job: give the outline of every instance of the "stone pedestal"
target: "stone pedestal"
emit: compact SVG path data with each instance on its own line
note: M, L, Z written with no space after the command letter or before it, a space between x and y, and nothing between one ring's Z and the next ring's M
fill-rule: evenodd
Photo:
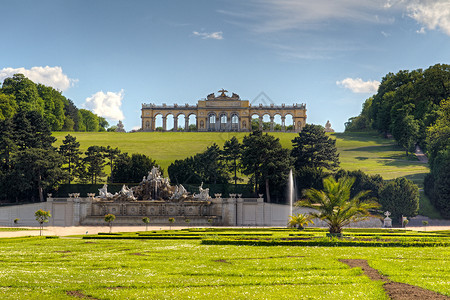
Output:
M261 194L260 196L257 200L256 217L256 225L259 226L263 226L264 224L264 200Z
M244 201L243 199L239 197L237 200L236 205L236 225L238 226L242 226L243 224L243 205Z

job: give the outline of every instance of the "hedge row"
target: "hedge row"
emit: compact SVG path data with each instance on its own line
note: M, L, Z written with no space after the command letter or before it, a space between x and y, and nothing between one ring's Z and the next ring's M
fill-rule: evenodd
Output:
M325 246L329 247L331 246L338 247L342 246L359 247L437 247L441 246L446 247L450 246L450 242L438 241L432 242L410 241L368 241L359 241L345 240L327 239L305 240L296 240L292 241L278 240L247 240L225 239L204 239L200 242L205 245L237 245L260 246Z
M136 239L200 239L203 237L197 236L186 236L188 235L182 236L124 236L104 235L99 235L97 236L84 236L81 238L86 239L127 239L131 240Z

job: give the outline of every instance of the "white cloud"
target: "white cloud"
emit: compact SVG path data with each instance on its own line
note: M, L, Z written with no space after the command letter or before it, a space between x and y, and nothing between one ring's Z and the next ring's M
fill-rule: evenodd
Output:
M193 31L193 34L202 38L203 39L211 39L222 40L223 38L223 33L222 31L209 33L203 32Z
M73 86L78 80L69 78L66 74L64 74L60 66L51 67L47 66L44 67L40 66L35 66L30 69L20 68L4 68L0 70L0 81L3 81L5 78L10 77L17 73L21 73L31 80L36 83L40 83L45 85L50 86L61 91L64 91Z
M108 92L104 93L103 91L98 92L87 98L83 106L91 110L96 114L105 118L114 121L123 120L124 116L121 108L124 92L123 90L116 93L112 92Z
M408 15L415 20L420 24L423 25L429 29L434 30L439 28L446 34L450 36L450 1L446 0L411 0L407 2L407 6ZM420 33L424 33L424 27L418 32Z
M355 93L376 93L380 84L380 82L374 80L372 81L364 81L360 78L352 79L354 78L346 78L341 81L337 81L336 84L350 90Z

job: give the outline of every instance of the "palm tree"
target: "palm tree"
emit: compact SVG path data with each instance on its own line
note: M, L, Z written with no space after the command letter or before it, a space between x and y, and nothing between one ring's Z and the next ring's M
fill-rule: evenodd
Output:
M310 214L316 218L318 218L324 221L328 224L330 234L340 234L343 227L351 223L366 219L370 216L369 210L380 207L379 203L369 200L360 203L361 198L371 191L362 191L352 198L350 197L351 188L356 178L341 177L337 182L331 175L323 180L324 189L320 191L312 188L307 190L305 194L305 199L297 202L295 206L300 206L313 208L317 211Z
M315 223L312 221L312 216L310 215L297 214L297 215L288 216L290 217L288 224L289 227L296 227L301 230L305 228L303 227L306 226L310 223L313 224Z

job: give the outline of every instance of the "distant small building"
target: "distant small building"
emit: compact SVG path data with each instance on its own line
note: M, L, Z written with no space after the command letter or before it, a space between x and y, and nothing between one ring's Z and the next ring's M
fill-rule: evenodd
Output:
M149 104L142 104L141 115L143 131L156 131L155 121L157 116L162 116L162 131L166 131L167 125L166 121L168 116L172 115L174 119L174 127L173 131L178 131L180 126L185 131L189 131L189 116L196 116L196 130L202 132L209 131L251 131L251 127L252 116L257 115L259 119L259 125L262 130L263 126L263 116L268 115L270 119L270 131L274 131L274 119L277 115L281 117L281 131L286 131L285 116L291 115L293 122L292 131L296 132L300 132L306 123L306 105L302 104L284 105L286 104L276 105L273 104L252 106L249 100L241 100L238 94L232 93L232 96L228 96L226 90L222 89L218 97L213 93L209 94L206 99L199 100L196 105L192 105L186 104L183 106L176 104L169 106L165 104L161 105ZM178 124L178 116L184 115L185 119L185 124Z
M327 132L335 132L335 130L331 128L331 124L329 120L328 120L326 124L325 123L325 127L324 131Z

